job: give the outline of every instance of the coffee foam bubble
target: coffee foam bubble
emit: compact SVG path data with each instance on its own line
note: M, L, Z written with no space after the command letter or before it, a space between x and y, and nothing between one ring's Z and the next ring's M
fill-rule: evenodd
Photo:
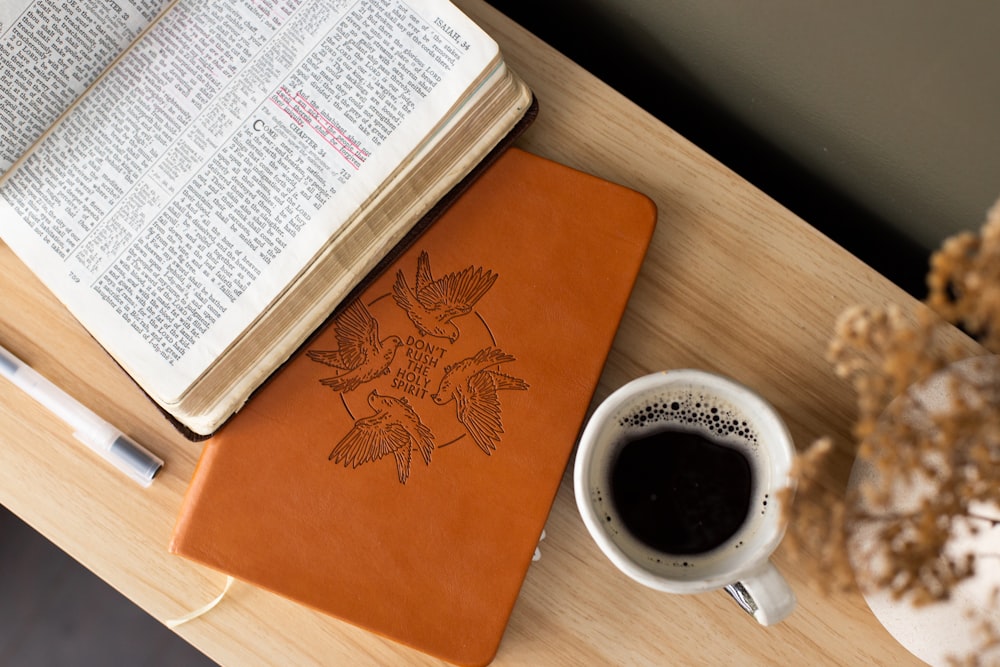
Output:
M750 456L758 453L758 435L751 423L741 411L725 401L715 397L688 391L646 397L642 402L623 411L617 418L618 427L622 429L623 440L633 437L640 432L677 427L702 433L708 437L727 444L741 446Z

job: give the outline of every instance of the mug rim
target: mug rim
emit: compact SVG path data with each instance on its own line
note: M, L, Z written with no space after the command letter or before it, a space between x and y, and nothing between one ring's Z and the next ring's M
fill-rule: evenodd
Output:
M780 435L780 451L788 461L783 467L786 474L785 484L773 484L775 491L786 486L795 486L790 471L795 452L793 440L784 421L774 407L756 392L736 380L720 374L693 368L682 368L654 372L635 378L616 389L599 404L587 422L581 435L574 464L574 493L579 512L591 537L605 555L621 571L633 579L651 588L673 593L696 593L721 588L740 580L764 567L782 539L786 529L786 522L779 519L759 546L735 567L703 578L693 579L674 578L651 571L626 553L608 533L590 497L590 471L598 439L610 417L631 398L657 388L688 385L709 388L722 387L739 395L741 400L749 399L754 413L764 412Z

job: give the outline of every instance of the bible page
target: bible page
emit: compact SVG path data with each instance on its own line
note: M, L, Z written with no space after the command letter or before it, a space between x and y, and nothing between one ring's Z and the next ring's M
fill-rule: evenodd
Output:
M165 8L171 0L4 0L0 7L0 175L6 172L14 163Z
M162 403L174 402L292 281L361 204L373 196L385 179L416 151L497 61L499 47L450 3L434 0L179 0L99 81L10 174L0 189L0 235L152 397Z

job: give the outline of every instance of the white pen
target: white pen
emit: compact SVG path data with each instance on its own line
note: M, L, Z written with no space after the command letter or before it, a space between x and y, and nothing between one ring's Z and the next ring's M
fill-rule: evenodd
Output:
M9 379L18 387L74 429L74 437L96 452L113 465L144 487L148 487L163 465L163 461L104 420L5 349L0 345L0 375Z

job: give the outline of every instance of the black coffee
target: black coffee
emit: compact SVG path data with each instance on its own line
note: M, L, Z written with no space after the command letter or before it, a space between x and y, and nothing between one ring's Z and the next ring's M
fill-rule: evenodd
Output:
M627 530L649 547L668 554L687 555L706 552L719 546L734 534L747 519L753 482L750 462L742 452L704 437L697 433L680 430L665 430L626 442L612 468L610 484L612 500Z

